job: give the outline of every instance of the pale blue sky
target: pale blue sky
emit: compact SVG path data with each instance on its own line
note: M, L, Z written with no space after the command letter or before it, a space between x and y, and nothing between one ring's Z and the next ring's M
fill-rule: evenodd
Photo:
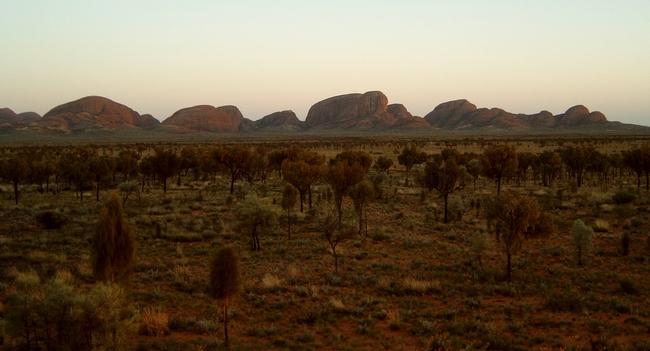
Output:
M443 1L343 1L265 0L213 1L111 1L3 0L0 6L0 105L18 112L33 111L43 114L57 105L89 95L99 95L127 105L142 114L149 113L162 120L181 108L202 104L238 106L245 117L255 120L276 111L291 109L303 120L312 104L335 95L373 90L383 91L392 103L403 103L413 114L423 116L441 102L464 98L481 107L500 107L514 113L534 113L546 109L557 115L577 103L605 113L610 120L650 125L650 0Z

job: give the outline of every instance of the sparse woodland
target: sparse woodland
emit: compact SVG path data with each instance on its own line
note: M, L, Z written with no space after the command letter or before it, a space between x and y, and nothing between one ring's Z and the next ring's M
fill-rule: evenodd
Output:
M288 141L230 141L222 143L147 143L3 147L0 153L0 349L11 350L259 350L264 349L317 350L650 350L650 142L644 138L558 137L534 137L383 140L378 137Z

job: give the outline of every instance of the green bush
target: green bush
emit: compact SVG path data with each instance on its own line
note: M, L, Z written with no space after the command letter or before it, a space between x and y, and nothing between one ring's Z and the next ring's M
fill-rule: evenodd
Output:
M615 193L612 197L612 199L616 204L621 205L627 204L633 202L637 197L636 195L632 193L627 190L622 190Z
M15 290L6 297L6 331L8 335L16 337L20 344L20 348L31 349L39 335L43 342L54 349L88 350L101 346L118 349L126 344L126 338L133 325L133 314L125 292L120 286L100 283L88 291L77 291L70 282L58 278L43 283L35 273L19 273L15 281Z
M553 294L548 297L544 305L546 308L554 312L581 312L586 306L586 299L574 291L570 291L566 290L568 291L561 292L557 294Z
M391 236L382 231L378 231L371 234L370 237L373 241L382 241L387 240L391 238Z

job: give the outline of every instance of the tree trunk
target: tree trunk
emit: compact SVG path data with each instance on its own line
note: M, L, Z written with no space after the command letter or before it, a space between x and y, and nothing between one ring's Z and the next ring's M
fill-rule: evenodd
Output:
M448 194L446 194L443 196L444 200L444 223L447 223L448 221Z
M14 192L15 204L18 205L19 194L18 191L18 182L16 181L13 182L14 188Z
M290 241L291 237L291 217L290 208L287 209L288 227L288 238Z
M512 269L511 264L511 254L508 253L507 256L507 279L510 283L511 279L511 273Z
M227 301L224 305L224 330L225 342L225 346L228 347L229 346L228 329L228 304Z
M299 190L300 200L300 212L303 213L304 194L304 190Z
M367 239L368 235L368 230L367 213L367 209L366 207L365 214L365 236Z
M337 202L338 216L338 222L340 225L342 218L342 194L339 199L338 197L336 200Z
M308 186L309 208L310 209L312 209L312 197L311 186Z
M581 187L582 181L582 171L577 171L576 173L577 183L578 187Z
M578 250L578 266L582 267L581 254L581 248L579 245Z
M497 195L500 195L501 179L501 177L497 177Z
M338 271L338 254L337 256L336 252L334 248L333 250L335 261L335 273L339 272Z
M359 216L359 226L358 235L362 235L361 234L363 227L363 208L362 206L358 214Z

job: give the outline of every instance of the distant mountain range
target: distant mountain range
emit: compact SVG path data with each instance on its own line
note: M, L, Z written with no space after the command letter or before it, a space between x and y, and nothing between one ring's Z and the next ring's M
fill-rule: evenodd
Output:
M236 106L220 106L201 105L181 109L161 122L149 114L142 115L128 107L103 97L91 96L63 104L54 108L41 117L34 112L16 113L8 108L0 108L0 133L19 136L42 135L73 135L141 132L171 134L210 133L277 133L400 132L434 133L448 131L532 131L537 132L570 131L650 131L650 127L611 122L601 112L590 112L586 107L579 105L569 108L565 113L557 115L544 111L531 115L511 113L498 108L478 108L467 100L456 100L440 104L424 117L413 116L402 104L388 104L388 99L381 91L341 95L322 100L311 107L304 121L299 120L293 111L288 110L273 113L255 121L245 118Z

